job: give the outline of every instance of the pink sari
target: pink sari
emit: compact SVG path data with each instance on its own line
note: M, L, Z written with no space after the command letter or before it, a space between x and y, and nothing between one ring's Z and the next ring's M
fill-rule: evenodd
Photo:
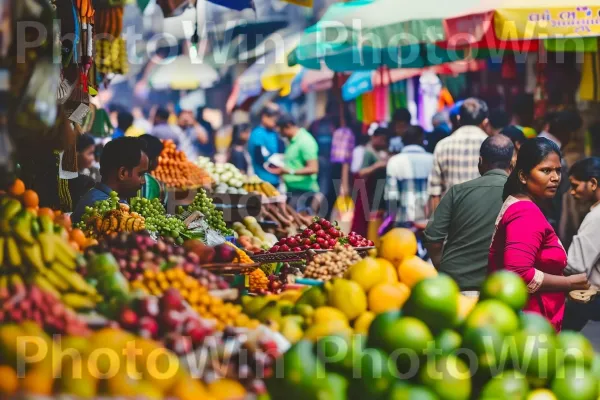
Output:
M537 205L529 201L521 201L511 196L505 202L496 222L496 231L493 237L489 253L488 266L490 273L502 269L513 271L521 276L531 290L536 284L534 277L537 271L548 274L562 276L567 263L567 255L557 235ZM524 310L538 313L545 316L552 324L556 331L560 331L563 320L566 296L565 292L544 292L536 291L532 293Z

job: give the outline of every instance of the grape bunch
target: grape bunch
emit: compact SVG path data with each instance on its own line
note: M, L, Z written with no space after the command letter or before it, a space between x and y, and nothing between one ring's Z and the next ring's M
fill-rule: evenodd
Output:
M175 217L170 217L166 215L166 211L159 199L147 200L149 199L136 197L131 199L131 210L136 212L145 217L146 225L146 229L151 232L157 232L160 236L173 238L179 245L183 244L184 239L181 235L187 231L187 228L184 222Z
M187 207L188 211L198 211L202 213L209 226L213 229L218 231L227 236L233 235L233 231L227 228L226 224L223 218L223 212L219 210L214 206L212 198L208 197L204 189L199 189L199 190L192 203ZM180 205L178 209L178 213L183 213L183 209Z

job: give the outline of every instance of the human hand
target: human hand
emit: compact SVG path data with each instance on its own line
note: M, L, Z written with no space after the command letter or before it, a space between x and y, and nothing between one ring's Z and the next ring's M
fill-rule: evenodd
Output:
M586 273L582 273L580 274L572 275L567 277L570 286L570 290L587 290L590 288L590 284L587 278L587 274Z
M271 166L266 166L265 169L272 174L277 175L282 175L286 173L286 171L284 168Z

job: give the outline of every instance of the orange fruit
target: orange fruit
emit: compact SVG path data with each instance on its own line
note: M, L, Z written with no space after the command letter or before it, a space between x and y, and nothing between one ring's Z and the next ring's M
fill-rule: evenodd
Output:
M237 381L232 380L228 379L223 379L214 381L208 385L208 390L211 395L217 399L222 400L227 400L244 399L247 394L245 388Z
M39 207L39 198L38 194L34 191L29 189L30 190L26 190L23 194L23 203L26 207L30 208L34 208Z
M69 243L74 250L78 252L81 251L81 248L78 243L70 240Z
M369 310L377 314L388 311L401 309L404 304L408 299L410 295L410 289L406 284L400 283L379 283L370 290L368 294L368 302Z
M69 215L63 214L59 214L55 219L55 223L62 226L67 229L70 229L72 225L71 219Z
M397 270L392 263L385 259L381 258L376 258L376 260L380 265L383 270L384 274L383 279L384 282L393 283L398 283L398 275Z
M37 368L27 372L24 378L20 380L20 388L24 393L45 396L49 396L52 394L53 380L52 371L47 371L41 368Z
M378 248L379 252L379 256L391 262L395 265L399 265L402 261L408 257L414 256L417 252L418 248L417 240L414 234L411 230L404 228L394 228L381 237L380 244Z
M53 221L55 217L54 211L51 208L45 207L43 207L38 209L38 216L45 216L50 217Z
M0 397L8 397L12 395L17 391L18 387L18 378L15 370L8 366L0 366L0 375L3 379L0 379Z
M398 267L398 274L401 282L406 284L411 288L415 286L419 282L426 278L437 276L438 273L434 266L424 261L417 256L413 256L404 260Z
M25 191L25 185L23 181L19 179L16 179L13 183L8 189L8 193L15 196L21 196Z
M84 233L81 229L75 228L71 230L70 235L70 240L78 244L81 248L85 247L86 243L87 243L87 239Z

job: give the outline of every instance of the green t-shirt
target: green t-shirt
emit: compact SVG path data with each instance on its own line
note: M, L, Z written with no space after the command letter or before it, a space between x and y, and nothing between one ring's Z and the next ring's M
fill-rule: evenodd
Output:
M302 128L291 141L285 152L285 168L295 171L300 169L306 167L308 161L314 160L318 160L318 144L311 134L306 130ZM288 191L319 192L319 187L316 174L311 175L284 175L284 181Z
M479 178L452 187L441 200L428 224L424 234L426 242L435 243L444 243L441 264L439 271L448 274L458 283L461 291L479 290L488 272L487 268L489 249L494 231L496 219L503 204L502 195L507 176L506 172L497 169L489 171Z

